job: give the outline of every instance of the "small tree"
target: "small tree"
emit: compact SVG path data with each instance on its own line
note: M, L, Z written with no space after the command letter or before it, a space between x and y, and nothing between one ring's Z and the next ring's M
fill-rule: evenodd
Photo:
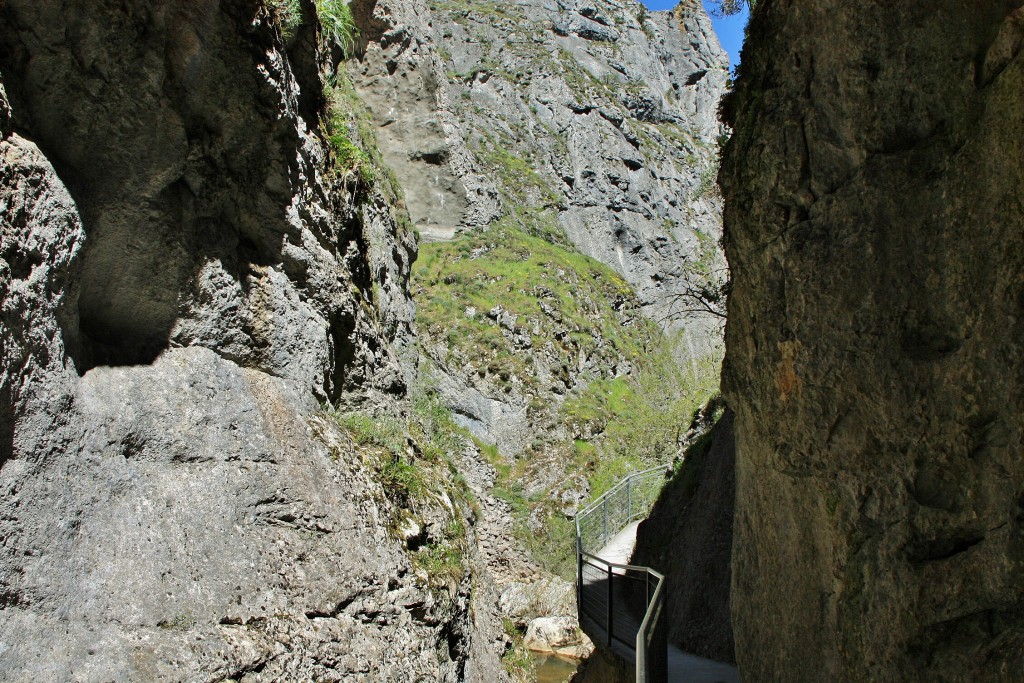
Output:
M716 0L717 8L711 12L718 16L726 16L738 14L746 4L752 11L756 5L756 0Z

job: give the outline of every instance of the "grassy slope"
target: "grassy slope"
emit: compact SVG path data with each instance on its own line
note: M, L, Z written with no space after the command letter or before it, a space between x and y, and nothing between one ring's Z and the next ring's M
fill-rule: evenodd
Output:
M419 332L442 364L465 369L497 391L514 389L531 398L530 410L545 427L546 437L536 441L521 458L510 458L480 443L500 474L496 492L515 508L523 541L547 570L572 578L572 526L567 514L575 504L562 495L584 486L592 497L600 494L627 472L674 458L681 429L685 431L693 411L717 390L718 358L711 356L684 368L676 363L671 341L654 325L638 316L630 287L610 269L562 244L552 244L504 221L488 231L461 235L454 242L422 245L419 261L414 265L413 284ZM550 388L557 381L570 388L563 402ZM593 362L590 370L581 371L578 360L582 354ZM557 482L539 489L530 483L542 480ZM502 316L487 315L499 305Z

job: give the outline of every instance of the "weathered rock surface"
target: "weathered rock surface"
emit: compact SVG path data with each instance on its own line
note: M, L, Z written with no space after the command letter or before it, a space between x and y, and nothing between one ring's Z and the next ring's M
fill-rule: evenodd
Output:
M355 1L356 15L362 27L364 45L354 81L374 116L386 157L401 179L414 222L427 239L449 237L457 229L485 227L504 214L535 228L565 233L576 248L616 269L636 288L652 317L665 317L681 307L672 300L688 262L716 259L721 207L712 180L720 128L716 112L727 74L726 58L699 3L685 2L677 12L650 12L632 1L480 3L454 1L388 0L371 3Z
M312 398L292 383L239 367L204 348L194 347L166 352L151 366L93 369L82 378L73 399L74 425L81 430L74 458L33 465L17 459L4 466L7 506L36 512L5 523L5 592L8 597L1 628L4 680L247 680L382 680L405 674L459 681L473 636L460 613L467 609L469 582L445 605L415 579L408 559L383 524L392 514L354 450L324 422L306 420ZM439 661L439 652L450 652L450 661Z
M717 317L686 314L689 285L719 276L720 199L713 180L721 127L715 114L727 75L725 59L699 2L684 2L676 12L650 12L631 0L550 3L538 0L510 3L410 0L354 0L353 11L362 32L357 57L348 64L353 83L370 110L384 156L402 182L412 219L425 240L450 239L455 232L514 225L549 240L566 243L616 270L636 292L641 312L672 330L686 327L691 357L708 353L722 334ZM533 395L472 380L474 370L447 364L448 344L430 337L424 347L436 366L452 377L438 380L446 400L476 434L512 453L521 451L539 432L527 415ZM557 376L564 362L538 363L538 373L572 386L602 375L591 368L565 368L566 377ZM538 399L557 408L559 394ZM543 348L524 352L543 359Z
M732 605L738 662L745 681L787 680L1011 681L1024 679L1024 515L1022 290L1024 197L1024 51L1020 2L941 2L876 5L776 0L759 4L750 26L737 92L725 109L736 132L727 147L721 176L726 202L726 247L733 277L723 389L736 414L737 468Z
M735 663L729 599L735 476L735 444L733 436L733 413L726 412L701 444L691 448L679 471L662 491L648 518L639 525L635 550L630 563L654 568L666 575L669 594L667 615L670 641L683 651L721 662Z
M329 154L315 125L322 105L313 3L301 3L306 22L286 49L263 3L247 0L187 5L11 0L0 5L0 482L0 679L12 681L505 680L498 658L506 642L491 613L498 596L466 572L443 587L423 578L392 526L398 512L352 441L318 414L320 402L356 393L400 395L406 382L395 349L411 332L407 277L414 243L379 190L330 169ZM464 512L440 499L427 513L462 525ZM483 562L474 552L464 567Z
M536 618L550 616L576 617L576 597L574 584L559 577L546 577L530 583L513 582L503 586L499 602L502 614L513 621L517 626L525 627Z
M536 652L553 654L572 659L584 659L593 652L594 647L589 638L580 630L578 620L573 617L561 616L563 617L541 617L531 621L524 637L524 645L529 649Z

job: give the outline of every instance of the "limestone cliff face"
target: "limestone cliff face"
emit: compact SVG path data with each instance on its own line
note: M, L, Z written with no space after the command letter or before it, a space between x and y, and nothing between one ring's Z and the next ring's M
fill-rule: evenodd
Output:
M744 680L1020 680L1024 675L1024 516L1022 290L1024 194L1024 52L1024 11L1016 1L875 4L776 0L757 3L736 93L725 109L736 134L727 146L721 178L726 199L726 247L733 278L723 389L736 412L737 482L732 604L737 653Z
M0 6L0 421L0 678L11 681L268 680L502 680L486 610L470 610L471 578L467 573L444 592L422 580L390 526L397 512L350 439L318 414L318 403L352 394L401 394L405 381L394 351L411 332L407 279L414 244L380 190L335 166L319 129L324 65L312 1L301 4L305 22L286 47L264 3L249 0L210 3L9 1ZM438 500L431 515L443 520L463 514Z
M682 306L669 295L677 293L687 262L715 261L721 209L713 178L721 129L716 109L725 85L727 62L700 3L686 1L674 12L650 12L633 1L499 3L456 0L356 0L354 7L364 35L357 84L379 127L382 151L403 182L414 224L427 239L448 239L458 229L485 228L503 215L541 234L563 234L582 252L618 270L637 291L652 318L678 314Z
M408 235L395 251L367 254L373 223L344 198L354 192L327 174L326 149L315 141L316 115L321 89L318 72L306 73L292 65L316 61L312 28L294 42L294 60L280 50L266 12L255 2L238 2L221 9L121 8L92 11L91 5L68 11L57 3L6 3L2 63L16 128L43 150L70 191L88 241L76 256L75 290L64 329L68 351L79 374L94 366L146 363L166 348L201 344L239 364L298 381L323 398L337 398L346 384L372 380L386 390L401 385L386 359L358 346L377 335L348 290L367 291L375 275L368 260L396 260L407 270L412 245ZM403 300L402 281L386 277L380 283Z
M727 64L700 3L686 1L674 12L652 12L630 1L494 3L481 0L354 0L353 9L362 36L349 70L355 86L370 109L384 157L402 182L413 223L426 240L449 240L455 233L513 226L588 255L616 270L637 295L619 307L636 310L672 330L686 329L689 356L696 358L715 350L721 335L718 318L687 314L690 303L682 297L689 285L720 276L724 264L719 247L721 202L713 180L721 128L716 109L725 84ZM530 350L541 376L566 374L563 388L539 397L491 383L460 359L450 363L445 329L420 329L421 340L441 376L446 399L474 431L512 453L520 451L540 433L527 415L530 402L557 407L562 393L602 375L628 373L628 364L610 348L598 359L581 347L564 354Z

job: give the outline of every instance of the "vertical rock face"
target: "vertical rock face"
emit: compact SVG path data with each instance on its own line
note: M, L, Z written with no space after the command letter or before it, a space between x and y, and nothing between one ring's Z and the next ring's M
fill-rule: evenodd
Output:
M380 191L333 166L316 126L321 99L313 2L301 3L305 22L286 48L264 3L249 0L210 3L10 1L0 6L0 536L0 678L9 681L274 680L502 680L485 613L470 614L471 576L442 591L422 579L390 525L397 512L350 439L317 414L318 403L352 390L398 393L404 382L393 348L411 333L407 278L413 248ZM451 502L434 501L444 516L456 514Z
M744 680L1020 680L1024 675L1024 462L1022 451L1024 252L1020 228L1024 217L1024 52L1024 11L1016 1L862 4L776 0L759 4L750 28L738 89L725 108L736 133L727 147L721 177L726 200L726 246L733 277L723 388L736 413L737 483L732 602L737 654Z
M630 563L654 568L666 575L668 590L667 614L670 641L686 652L722 662L735 663L735 659L730 610L730 569L735 490L735 445L733 431L734 415L726 411L709 433L689 449L683 465L662 491L649 516L638 528L636 547Z
M512 3L471 0L353 0L353 12L362 37L354 59L347 66L354 86L368 106L385 159L400 179L413 222L426 242L448 240L460 231L479 231L494 246L506 240L504 229L513 228L594 258L616 271L637 296L615 303L624 325L631 325L635 310L672 331L684 331L683 353L694 359L721 354L720 318L693 313L689 290L720 277L725 265L719 246L721 201L714 180L721 127L715 114L727 77L727 63L700 3L686 0L673 12L650 12L634 0L554 3L534 0ZM573 342L568 333L591 334L563 321L557 309L531 323L521 310L505 317L491 305L480 312L530 344L531 328L537 348L513 352L529 360L531 377L522 382L516 373L498 373L485 348L467 359L451 354L451 326L422 319L418 332L426 355L439 373L439 388L449 405L475 434L513 454L544 437L546 417L536 417L538 404L557 411L566 393L599 377L629 373L629 362L600 338L601 354ZM561 329L559 338L546 339L550 321ZM528 385L535 377L543 389L537 397ZM558 268L558 277L564 284L574 277ZM547 283L531 282L533 290L548 291ZM500 385L484 375L506 375ZM462 306L472 317L476 307Z
M687 266L711 267L718 258L717 241L720 236L720 201L713 182L720 128L716 113L727 75L727 60L699 3L687 0L674 12L650 12L633 0L553 3L534 0L514 3L456 0L354 0L354 12L363 34L363 49L352 78L374 117L384 155L401 179L414 223L426 239L449 239L459 229L485 228L502 217L546 237L562 236L582 252L616 269L636 290L650 318L678 317L683 306L672 296L683 290Z
M373 335L347 290L368 289L374 275L367 266L365 218L336 198L352 193L323 175L327 168L324 149L316 141L309 112L301 112L300 92L320 97L317 74L299 87L288 55L279 49L268 13L255 1L201 9L137 6L115 7L12 2L4 8L2 65L16 126L45 152L74 198L88 241L78 255L73 325L63 331L74 364L80 373L94 366L147 363L166 348L201 344L243 365L302 382L323 397L338 397L349 371L366 379L386 366L357 345ZM298 61L315 59L311 28L293 48ZM344 367L337 360L358 356L367 368ZM409 242L392 255L408 266Z

